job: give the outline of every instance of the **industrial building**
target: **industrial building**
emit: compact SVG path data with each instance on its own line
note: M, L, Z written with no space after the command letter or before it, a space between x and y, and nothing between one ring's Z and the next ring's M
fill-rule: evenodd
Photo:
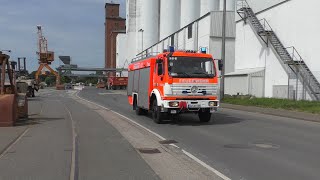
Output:
M297 99L320 100L320 65L316 53L320 51L318 44L320 28L320 24L316 23L320 14L317 10L319 2L315 0L309 0L307 4L304 0L272 0L268 1L240 0L227 0L226 49L225 67L226 71L225 93L232 95L253 95L257 97L271 97ZM169 46L174 46L179 49L199 50L200 47L206 47L215 59L221 59L223 0L127 0L126 34L119 34L116 41L118 48L127 50L117 52L117 62L122 66L138 55L143 55L161 52Z
M121 18L119 15L119 4L111 3L106 3L105 6L105 68L116 68L116 45L117 39L116 39L118 34L125 33L125 19Z

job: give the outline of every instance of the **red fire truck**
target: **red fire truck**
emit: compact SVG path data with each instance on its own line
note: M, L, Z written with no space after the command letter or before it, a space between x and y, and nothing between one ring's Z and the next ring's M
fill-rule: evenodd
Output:
M182 113L190 113L197 113L201 122L209 122L211 119L211 114L217 110L219 103L217 95L218 91L218 79L217 72L212 55L206 54L206 50L202 48L201 52L187 51L175 51L171 47L170 51L147 57L133 60L128 69L129 73L127 90L128 100L135 110L137 115L141 115L151 111L153 119L156 123L161 123L166 115L176 115Z

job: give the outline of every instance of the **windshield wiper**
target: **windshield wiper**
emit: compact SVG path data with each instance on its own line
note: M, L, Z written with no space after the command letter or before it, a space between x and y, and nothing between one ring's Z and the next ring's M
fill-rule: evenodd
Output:
M178 74L182 74L188 77L192 77L191 76L189 73L183 72L175 72Z
M192 74L197 74L206 75L208 77L212 77L210 75L204 72L195 72Z

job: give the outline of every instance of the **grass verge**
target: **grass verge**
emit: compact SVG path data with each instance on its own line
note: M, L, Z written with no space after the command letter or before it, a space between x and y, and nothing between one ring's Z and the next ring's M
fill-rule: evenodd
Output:
M254 106L258 107L267 108L282 109L295 111L306 112L316 114L320 114L320 102L312 101L297 101L285 99L265 98L257 98L245 96L244 97L232 96L230 97L225 97L222 102L225 103L238 105L249 106Z

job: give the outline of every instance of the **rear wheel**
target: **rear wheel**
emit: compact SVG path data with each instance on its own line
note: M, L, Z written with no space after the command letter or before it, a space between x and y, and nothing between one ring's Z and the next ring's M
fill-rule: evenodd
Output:
M144 114L144 110L143 109L136 106L136 111L135 109L136 115L143 115Z
M152 112L152 117L155 123L159 124L162 123L164 114L162 113L160 108L157 104L157 100L156 99L153 101Z
M211 115L210 110L203 110L205 111L201 110L198 112L198 114L200 122L209 122L211 119Z
M134 101L134 108L136 115L143 115L145 111L145 110L137 106L137 98L135 98Z

